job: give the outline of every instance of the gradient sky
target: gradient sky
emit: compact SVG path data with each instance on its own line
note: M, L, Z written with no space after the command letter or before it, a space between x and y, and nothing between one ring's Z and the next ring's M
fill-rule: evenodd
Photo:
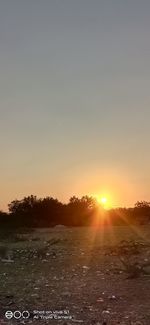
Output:
M107 195L113 205L128 206L132 205L138 200L150 200L150 51L150 0L130 0L122 1L118 0L6 0L0 2L0 144L1 148L0 171L0 185L1 189L0 202L0 208L5 210L8 203L15 198L19 199L26 195L33 194L41 197L51 195L65 201L72 195L94 194Z

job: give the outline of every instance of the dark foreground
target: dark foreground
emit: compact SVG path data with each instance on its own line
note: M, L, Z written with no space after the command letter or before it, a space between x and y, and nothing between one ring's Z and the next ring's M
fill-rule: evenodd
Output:
M108 228L102 231L94 228L66 228L56 227L49 230L36 231L35 233L24 235L19 235L1 240L0 281L0 324L48 324L52 325L87 324L103 324L114 325L150 325L150 279L149 272L145 273L132 274L128 273L126 268L122 263L117 248L119 243L124 240L123 246L129 244L128 251L121 252L126 264L131 264L135 259L141 262L149 260L150 227L145 227L130 229L127 227L120 227ZM15 314L16 318L7 319L5 315L5 311L20 312ZM132 252L129 245L133 242L136 243L136 249ZM5 247L8 247L10 251L10 256L5 256ZM23 316L20 317L20 313L24 311Z

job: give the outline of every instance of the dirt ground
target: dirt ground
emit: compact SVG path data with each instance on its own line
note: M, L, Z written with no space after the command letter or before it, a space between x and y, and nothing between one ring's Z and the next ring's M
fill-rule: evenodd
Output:
M0 246L0 318L0 324L31 324L70 325L68 324L105 325L150 325L150 276L143 274L137 277L129 277L115 251L115 247L117 247L122 240L129 241L133 241L142 246L138 259L148 260L149 256L150 234L150 227L143 226L139 229L135 227L119 227L99 229L93 228L67 228L59 226L51 229L37 230L33 233L14 238L9 238L1 239ZM12 312L13 318L8 319L5 314L8 311ZM6 247L10 252L10 256L4 256ZM130 254L125 257L127 264L132 257L128 258Z

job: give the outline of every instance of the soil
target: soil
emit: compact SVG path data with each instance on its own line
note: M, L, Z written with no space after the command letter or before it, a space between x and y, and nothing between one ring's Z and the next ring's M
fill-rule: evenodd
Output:
M62 226L50 229L36 230L34 233L22 235L16 239L12 238L1 240L0 247L3 247L3 254L0 261L0 324L36 324L65 325L74 324L99 325L103 324L112 325L150 325L150 276L142 274L137 277L129 277L116 253L116 248L122 240L130 243L135 242L141 250L136 253L136 259L141 260L149 260L150 231L150 227L119 227L99 229L95 228L66 228ZM5 314L8 311L14 312L20 311L8 320ZM129 249L129 253L124 257L127 262L132 260L132 256ZM10 257L7 256L7 250L10 251ZM4 249L6 249L6 256L4 259ZM20 313L27 311L20 316Z

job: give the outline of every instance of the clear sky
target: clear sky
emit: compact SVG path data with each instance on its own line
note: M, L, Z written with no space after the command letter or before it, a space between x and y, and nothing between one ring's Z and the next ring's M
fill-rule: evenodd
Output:
M150 200L150 57L150 1L142 0L39 0L6 0L0 2L0 145L1 149L0 168L0 208L5 210L8 202L16 198L21 199L24 195L34 194L41 197L49 195L67 202L71 195L95 194L108 195L113 205L127 206L132 205L138 200Z

